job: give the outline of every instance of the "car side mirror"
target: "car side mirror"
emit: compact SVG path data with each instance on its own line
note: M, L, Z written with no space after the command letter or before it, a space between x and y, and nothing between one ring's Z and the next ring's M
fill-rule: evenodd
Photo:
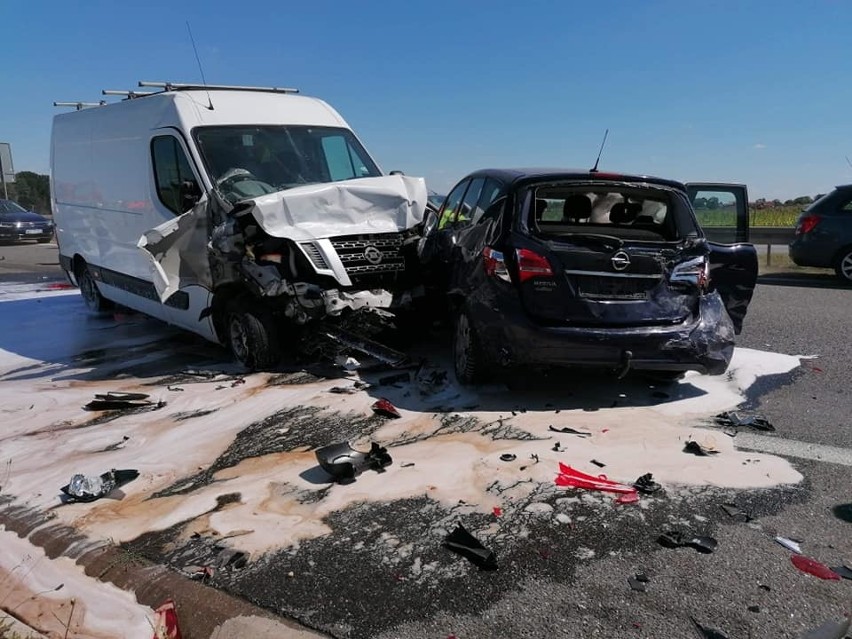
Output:
M181 184L179 190L179 195L182 211L186 212L192 209L197 204L201 197L201 191L197 183L192 180L184 180Z
M403 171L399 170L394 170L390 171L389 175L398 175L403 176L405 175Z

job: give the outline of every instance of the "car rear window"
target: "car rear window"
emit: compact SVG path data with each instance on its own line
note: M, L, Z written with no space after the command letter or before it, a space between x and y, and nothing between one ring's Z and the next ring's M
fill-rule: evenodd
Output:
M675 210L677 202L670 192L607 184L599 187L577 187L557 185L540 186L532 190L534 197L529 197L528 227L534 234L547 235L568 235L574 233L593 233L610 235L626 239L657 241L668 241L678 239Z

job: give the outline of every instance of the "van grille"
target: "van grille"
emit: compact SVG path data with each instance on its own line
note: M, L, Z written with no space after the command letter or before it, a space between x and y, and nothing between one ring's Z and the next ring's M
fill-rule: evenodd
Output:
M382 280L394 279L396 275L405 271L406 265L405 258L402 253L403 239L401 234L382 234L378 235L344 236L329 239L333 246L354 285L365 284L375 285L380 284Z

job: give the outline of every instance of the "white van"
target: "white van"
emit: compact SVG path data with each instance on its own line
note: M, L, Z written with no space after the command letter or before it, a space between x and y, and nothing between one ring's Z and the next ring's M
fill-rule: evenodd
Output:
M79 288L87 305L97 312L117 303L229 346L238 360L250 368L265 368L277 363L280 342L288 334L283 326L304 324L364 307L392 308L411 298L418 232L428 200L423 179L383 174L342 117L323 100L296 95L293 90L147 83L163 90L55 116L53 124L51 158L51 194L62 268Z

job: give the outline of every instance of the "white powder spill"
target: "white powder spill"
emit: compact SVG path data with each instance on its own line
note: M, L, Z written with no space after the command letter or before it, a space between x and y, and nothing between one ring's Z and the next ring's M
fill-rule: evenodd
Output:
M489 513L496 507L563 525L571 522L570 514L557 514L541 499L563 493L556 506L570 513L573 501L634 510L641 517L642 504L613 506L613 495L588 495L553 486L560 461L584 472L629 484L648 471L672 494L704 486L741 489L769 487L800 482L801 476L786 460L770 455L738 451L720 428L700 427L701 422L744 401L744 392L759 376L789 372L799 365L798 357L737 348L728 375L713 377L689 374L678 384L651 389L647 383L592 379L571 382L570 392L511 392L501 385L465 390L451 383L431 394L422 394L415 384L344 395L328 393L332 386L350 385L358 377L270 387L267 374L248 375L243 386L211 381L180 385L182 392L145 384L156 380L121 376L104 381L85 381L83 373L100 364L73 359L83 351L147 345L175 332L153 321L132 319L121 323L87 317L77 296L14 293L11 297L0 294L0 334L0 356L0 488L19 502L44 510L59 505L58 490L74 473L99 474L113 468L135 468L141 476L109 497L90 504L69 504L54 509L58 519L96 538L126 541L145 533L193 520L192 531L227 537L230 545L254 553L297 545L301 541L330 533L325 517L361 502L383 502L424 496L446 507ZM330 486L316 470L315 454L306 447L247 459L214 474L213 482L181 495L149 500L152 493L209 467L247 426L282 410L302 406L366 417L372 403L385 392L397 405L403 418L385 422L372 436L351 443L367 451L371 439L390 447L395 462L383 472L366 471L351 484ZM95 394L109 391L140 391L168 402L161 410L125 416L99 425L83 426L96 415L80 409ZM690 438L713 444L719 454L700 458L682 451ZM550 424L590 432L589 438L549 431ZM216 510L218 496L239 492L239 500ZM382 541L395 554L409 553L399 540ZM180 421L175 417L196 411L214 412ZM281 435L284 425L272 423L269 436ZM480 425L458 425L466 417L476 418ZM288 424L288 437L304 426ZM503 452L515 455L514 461L500 461ZM155 347L146 349L150 357L158 357Z
M63 557L48 559L41 549L20 538L14 533L0 528L0 608L24 620L38 631L53 637L67 636L83 639L112 639L116 637L151 639L153 611L137 602L132 594L88 576L70 559Z

